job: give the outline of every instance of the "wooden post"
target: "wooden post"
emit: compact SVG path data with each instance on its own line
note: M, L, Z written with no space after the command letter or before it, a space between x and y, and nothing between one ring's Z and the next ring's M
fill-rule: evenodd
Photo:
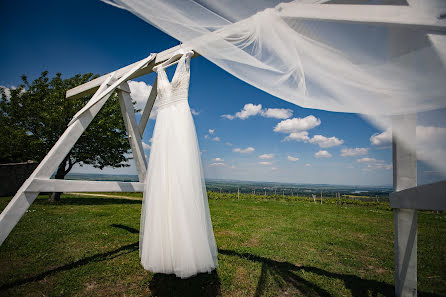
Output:
M394 250L395 254L394 258L395 266L395 295L398 297L409 297L417 296L417 209L410 209L394 208L394 229L395 235ZM417 186L417 161L415 152L416 142L416 115L399 115L392 118L392 123L394 131L398 131L398 137L393 133L393 177L394 191L398 191ZM402 135L404 142L397 138Z
M49 180L52 175L68 153L105 103L110 96L113 90L103 95L103 91L107 89L107 85L112 79L111 75L100 87L94 96L89 100L97 103L91 105L90 109L82 113L69 125L65 131L38 166L17 192L0 215L0 246L15 226L26 211L34 201L39 192L33 191L29 189L35 179L42 179ZM102 98L97 97L102 96Z
M321 204L323 204L322 199L322 192L321 190L321 194L320 198Z
M157 95L157 78L155 78L155 81L153 85L147 101L143 110L138 126L140 137L143 138L143 135L148 121L156 99Z
M138 173L139 181L144 182L146 171L147 165L144 150L142 146L142 141L140 131L136 121L132 100L130 96L130 90L126 81L125 83L121 84L121 88L117 92L119 99L121 110L123 117L124 123L127 130L128 134L129 141L133 155L133 159Z

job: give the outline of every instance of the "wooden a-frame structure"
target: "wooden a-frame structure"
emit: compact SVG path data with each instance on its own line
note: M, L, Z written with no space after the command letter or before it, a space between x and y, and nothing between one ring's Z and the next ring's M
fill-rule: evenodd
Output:
M146 162L141 139L156 98L156 81L149 96L138 125L136 121L127 81L152 72L153 67L169 59L182 46L177 46L157 54L153 54L140 61L93 80L68 91L66 97L73 98L94 94L85 107L74 117L61 137L20 189L0 215L0 246L40 192L65 192L69 191L90 192L142 192L144 187L144 179L146 171ZM412 143L401 143L397 138L393 137L393 179L395 192L390 195L390 204L394 211L395 243L395 296L417 296L417 209L446 210L446 181L417 187L417 161L415 153L415 142L416 120L415 115L393 116L393 124L401 132L410 135L405 139L413 139ZM118 93L121 109L138 173L139 182L84 181L50 179L59 165L114 91ZM446 28L443 15L434 16L422 13L409 5L418 0L408 0L409 6L329 4L303 4L299 10L300 18L305 19L371 24L379 24L396 27L401 26L424 31L437 52L438 56L446 67ZM194 49L184 47L185 51Z

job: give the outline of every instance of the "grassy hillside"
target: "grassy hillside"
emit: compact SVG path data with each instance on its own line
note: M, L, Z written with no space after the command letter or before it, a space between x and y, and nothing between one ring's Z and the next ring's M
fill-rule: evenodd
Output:
M138 252L138 238L140 201L115 198L85 197L64 195L60 204L53 205L47 204L46 197L38 198L0 248L0 296L170 296L393 296L393 213L385 208L369 206L325 204L321 205L307 200L265 200L243 197L239 200L214 197L209 201L219 253L219 268L213 274L202 274L187 280L179 280L172 276L151 273L143 270L139 263ZM446 215L420 211L419 218L418 276L419 282L419 296L446 296ZM5 207L10 198L0 198L0 210Z

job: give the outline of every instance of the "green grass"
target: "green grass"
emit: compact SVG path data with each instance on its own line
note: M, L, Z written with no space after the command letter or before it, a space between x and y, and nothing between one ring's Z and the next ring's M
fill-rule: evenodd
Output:
M138 236L140 209L140 201L110 198L83 197L64 195L60 204L48 204L45 197L39 197L0 248L0 296L223 296L393 296L393 216L391 211L381 208L349 205L341 207L333 204L316 205L310 201L302 200L296 201L249 199L213 199L209 201L219 253L219 267L213 274L201 274L188 280L180 280L171 275L153 274L142 269L139 263L138 250ZM446 296L446 215L427 212L419 212L418 255L418 282L419 296ZM0 210L5 207L10 198L0 198Z

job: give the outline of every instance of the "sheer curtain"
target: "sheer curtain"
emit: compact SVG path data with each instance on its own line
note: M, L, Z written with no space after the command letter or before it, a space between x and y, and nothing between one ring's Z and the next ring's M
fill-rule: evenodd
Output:
M273 95L302 107L332 111L365 114L384 129L389 123L387 115L422 112L446 107L446 71L445 62L432 43L427 31L419 27L327 21L301 17L301 11L310 5L326 5L333 2L305 0L296 1L232 0L102 0L108 3L128 10L168 34L194 49L207 59L242 80ZM416 18L434 19L436 25L446 28L444 16L446 12L446 1L436 0L426 1L408 0ZM391 1L358 1L362 4L392 4ZM403 6L408 4L394 0Z

